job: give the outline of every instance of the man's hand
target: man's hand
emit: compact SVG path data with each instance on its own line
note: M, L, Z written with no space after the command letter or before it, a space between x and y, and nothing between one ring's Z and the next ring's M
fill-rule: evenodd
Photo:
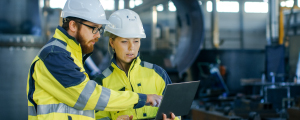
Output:
M133 119L133 115L130 116L130 117L127 115L122 115L118 117L117 120L132 120Z
M167 115L165 114L163 114L163 120L174 120L175 118L175 117L174 113L169 113L171 114L171 118L167 118Z
M154 94L147 94L147 99L146 104L149 104L154 107L158 107L159 106L161 102L162 96L161 96Z

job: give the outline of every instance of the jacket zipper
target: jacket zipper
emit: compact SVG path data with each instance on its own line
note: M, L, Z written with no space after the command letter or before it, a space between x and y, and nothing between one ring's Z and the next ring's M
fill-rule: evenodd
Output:
M132 86L131 80L130 80L130 73L134 66L132 66L132 68L128 71L128 79L129 79L129 83L130 83L132 90L132 92L134 92L133 86ZM138 120L138 114L137 114L137 110L135 109L135 113ZM133 63L133 65L136 63ZM125 73L125 74L127 74ZM135 62L135 61L134 61ZM125 72L125 71L124 71Z
M133 67L129 70L127 75L126 75L125 71L123 71L123 70L119 68L121 70L122 70L126 76L127 77L128 74L128 79L132 89L132 92L134 92L134 90L130 80L130 73L134 66L132 66ZM135 113L138 120L138 117L136 109L135 108ZM133 64L134 65L135 64L135 60ZM118 67L117 64L116 66Z

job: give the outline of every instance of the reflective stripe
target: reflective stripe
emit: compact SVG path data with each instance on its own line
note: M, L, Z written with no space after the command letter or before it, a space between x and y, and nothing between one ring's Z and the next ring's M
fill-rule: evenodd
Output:
M95 109L95 110L99 110L103 111L106 107L108 103L110 97L110 93L111 93L110 89L103 87L102 86L102 91L96 106Z
M28 115L35 116L36 116L36 111L34 106L28 106Z
M96 86L96 82L92 80L89 80L86 85L84 89L82 91L78 99L77 100L76 105L75 103L74 108L81 110L84 109L84 108L86 105L88 101Z
M106 77L107 77L113 72L108 68L107 68L101 73Z
M53 45L59 47L63 49L66 49L66 45L63 44L56 39L56 40L53 41L49 43L42 47L38 54L39 56L40 54L43 49Z
M66 113L78 115L81 115L89 117L94 118L94 110L78 110L69 106L65 105L67 104L59 103L61 104L56 104L42 105L38 105L37 108L37 114L32 116L52 113L54 112L59 113ZM28 106L28 113L35 113L35 110L31 108L29 108L33 106Z
M99 120L112 120L108 117L104 117L106 118L96 119Z
M144 62L144 67L146 67L150 69L153 69L153 64L146 62Z

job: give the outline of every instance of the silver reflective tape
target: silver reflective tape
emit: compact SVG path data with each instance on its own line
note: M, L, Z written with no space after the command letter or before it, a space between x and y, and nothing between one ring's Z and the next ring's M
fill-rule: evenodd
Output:
M38 56L43 49L48 47L54 45L63 49L66 49L66 46L57 40L55 40L51 42L42 47L38 54Z
M74 108L81 110L84 109L84 108L86 105L96 86L96 82L91 80L89 80L86 85L84 89L82 91L78 99L77 100L76 105L75 103Z
M103 111L106 107L108 103L110 97L110 93L111 93L110 89L103 87L102 86L102 91L96 106L95 109L95 110L99 110Z
M107 68L101 73L106 77L107 77L113 72L108 68Z
M34 106L28 106L28 115L35 116L36 116L36 111Z
M146 62L144 62L144 67L146 67L150 69L153 69L153 64Z
M112 120L108 117L104 117L106 118L96 119L99 120Z
M37 114L33 116L47 114L55 112L56 113L66 113L70 114L81 115L89 117L94 118L94 110L78 110L69 106L65 105L67 104L59 103L61 104L56 104L42 105L38 105L37 108ZM32 110L33 109L29 108L30 107L32 106L29 106L28 108L28 110ZM30 111L29 112L30 114Z

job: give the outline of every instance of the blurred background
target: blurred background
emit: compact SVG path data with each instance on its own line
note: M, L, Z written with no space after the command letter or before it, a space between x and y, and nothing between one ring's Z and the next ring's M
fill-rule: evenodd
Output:
M300 116L300 34L300 14L300 2L296 0L100 0L108 18L111 13L119 9L131 9L139 14L147 37L141 40L140 56L142 60L156 64L164 68L169 75L173 83L202 80L188 115L181 117L186 120L299 120ZM0 7L0 105L0 120L27 120L27 102L26 87L29 68L32 61L42 47L52 36L56 28L62 21L60 15L66 0L0 0ZM90 76L100 72L110 65L110 57L107 51L108 37L102 36L96 46L90 61L86 63Z

